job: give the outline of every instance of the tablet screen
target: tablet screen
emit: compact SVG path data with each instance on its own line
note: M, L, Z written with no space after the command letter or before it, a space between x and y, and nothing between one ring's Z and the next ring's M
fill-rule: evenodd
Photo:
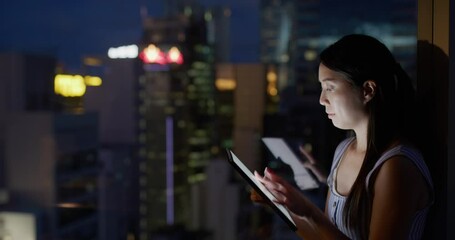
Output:
M236 170L265 200L270 202L270 205L280 216L289 226L294 232L297 228L287 209L284 205L276 203L275 200L276 200L272 193L260 182L256 179L254 175L240 160L231 150L227 149L228 157L230 163Z
M274 157L282 161L282 163L289 165L293 172L295 182L298 187L302 190L314 189L319 187L319 184L317 180L303 165L300 159L296 156L291 148L284 139L280 138L262 138L262 140Z

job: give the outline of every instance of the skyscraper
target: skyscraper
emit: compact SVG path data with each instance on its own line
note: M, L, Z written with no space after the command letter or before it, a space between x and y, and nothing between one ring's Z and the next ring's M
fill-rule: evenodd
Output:
M137 115L138 127L137 131L140 178L140 225L141 239L152 233L159 234L159 229L169 226L181 226L190 230L199 230L200 225L193 225L201 220L200 208L201 204L197 184L205 179L205 168L213 155L211 151L214 143L213 118L215 113L214 86L213 49L207 44L206 35L205 20L200 16L186 15L180 15L158 19L148 18L144 20L144 34L141 44L142 51L139 56L142 62L142 71L138 80L138 106Z
M5 180L2 185L10 195L9 201L2 202L1 211L30 213L35 219L36 239L57 238L97 238L99 233L98 196L98 175L100 168L98 161L98 119L95 113L83 113L59 112L55 89L56 59L48 56L12 53L0 55L0 78L2 85L1 91L4 98L1 104L0 111L1 142L3 167L1 175Z

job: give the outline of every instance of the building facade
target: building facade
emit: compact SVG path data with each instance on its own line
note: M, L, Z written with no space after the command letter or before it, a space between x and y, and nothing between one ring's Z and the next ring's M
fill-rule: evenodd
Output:
M140 238L144 239L151 234L160 235L166 228L173 227L182 228L188 231L199 231L201 227L203 207L202 191L197 184L206 179L205 168L213 157L212 151L216 135L213 121L215 112L214 91L214 53L212 47L208 45L204 18L190 15L181 15L159 19L148 18L144 22L144 33L141 45L143 50L139 56L142 62L142 72L138 77L137 123L140 195Z

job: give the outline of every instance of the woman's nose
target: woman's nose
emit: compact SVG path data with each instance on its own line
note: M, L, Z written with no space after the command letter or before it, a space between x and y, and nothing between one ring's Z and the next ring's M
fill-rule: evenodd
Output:
M324 106L326 105L328 101L327 100L326 95L325 97L324 91L321 91L320 97L319 99L319 103Z

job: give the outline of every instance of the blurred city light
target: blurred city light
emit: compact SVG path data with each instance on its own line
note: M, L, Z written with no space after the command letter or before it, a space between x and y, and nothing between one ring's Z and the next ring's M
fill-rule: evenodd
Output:
M231 91L235 89L236 87L236 83L234 79L217 78L215 83L216 87L219 91Z
M151 44L141 52L139 56L143 61L145 63L152 63L165 64L166 62L165 57L165 53L163 52L157 47L153 44Z
M61 95L65 97L79 97L84 95L86 91L86 86L84 80L84 78L80 75L67 75L59 74L55 76L54 83L54 90L56 94Z
M181 53L178 49L177 47L173 47L169 50L168 55L168 61L173 63L182 64L183 62L183 57Z
M183 56L178 48L174 46L170 48L167 52L161 50L160 48L153 44L150 44L149 46L142 51L139 55L139 56L145 64L146 63L154 63L162 65L175 63L176 64L183 64Z
M109 48L108 53L108 57L112 59L131 58L136 58L138 55L138 49L137 45L129 45L125 46L122 46L114 48L115 47Z
M54 83L54 92L59 95L66 97L79 97L84 95L86 91L86 86L100 86L102 83L102 79L97 76L86 76L82 77L81 75L71 75L59 74L55 76Z
M101 86L102 82L102 79L100 77L94 76L85 76L84 78L86 86Z

